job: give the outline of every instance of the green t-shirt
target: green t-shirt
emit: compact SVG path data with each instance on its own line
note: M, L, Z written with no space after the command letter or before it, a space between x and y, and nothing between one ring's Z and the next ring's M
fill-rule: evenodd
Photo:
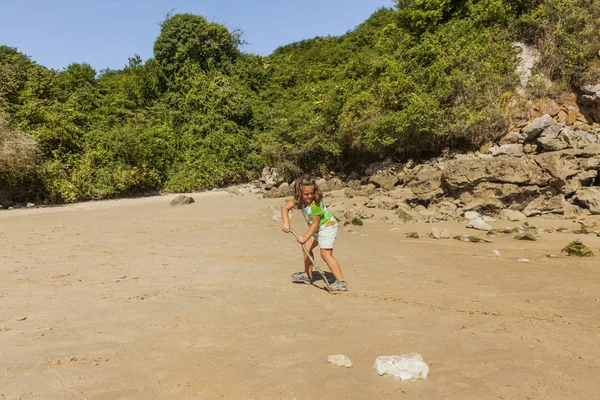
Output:
M313 203L303 208L302 209L302 213L306 220L308 225L312 225L312 221L313 217L320 216L319 229L320 229L326 226L334 226L337 222L334 216L329 212L328 212L324 202L322 201L317 205L313 200Z

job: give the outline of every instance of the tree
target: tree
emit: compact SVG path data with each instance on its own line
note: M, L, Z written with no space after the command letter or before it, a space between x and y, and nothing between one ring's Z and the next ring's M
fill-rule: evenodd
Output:
M161 24L161 32L154 45L154 55L156 60L165 72L167 76L171 78L189 62L196 64L204 70L215 68L220 68L236 59L239 54L238 47L241 43L239 35L230 33L225 27L219 24L207 22L204 17L190 14L179 14L169 17Z

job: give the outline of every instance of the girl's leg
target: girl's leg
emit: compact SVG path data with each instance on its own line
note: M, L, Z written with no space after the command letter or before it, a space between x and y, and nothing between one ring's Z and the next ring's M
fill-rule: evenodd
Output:
M313 265L311 260L310 259L306 254L302 248L301 249L304 258L305 272L309 277L312 281L312 269ZM312 238L310 238L304 245L307 249L313 258L314 258L313 250L318 244L319 243Z
M343 281L344 279L339 263L333 255L333 249L325 249L321 248L320 253L322 258L326 263L336 279L339 281Z

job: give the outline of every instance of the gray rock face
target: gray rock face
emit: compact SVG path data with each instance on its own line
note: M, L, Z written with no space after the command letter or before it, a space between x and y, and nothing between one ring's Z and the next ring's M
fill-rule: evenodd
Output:
M193 198L188 196L183 195L179 195L170 202L170 206L177 206L191 204L195 202Z

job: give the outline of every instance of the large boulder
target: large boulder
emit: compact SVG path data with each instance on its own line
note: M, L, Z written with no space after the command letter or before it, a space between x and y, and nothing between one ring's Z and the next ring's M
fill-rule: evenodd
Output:
M516 210L523 210L527 204L540 194L540 187L533 185L520 186L515 184L483 182L475 187L459 191L459 198L464 205L465 210L498 212L504 209L508 208Z
M405 186L413 192L416 199L428 202L437 197L441 196L444 192L442 188L442 171L431 166L427 165L422 168L414 175L414 179Z
M529 157L514 157L503 155L489 159L460 159L450 162L442 175L444 186L452 193L456 195L460 191L474 187L483 182L504 183L519 185L533 185L542 186L547 184L549 180L548 175L544 173L537 163Z
M600 214L600 187L585 187L578 190L575 199L583 208L589 209L591 213L596 215Z
M285 181L285 180L281 174L279 174L276 168L267 166L263 168L259 181L262 187L268 190L274 187L277 187Z
M396 174L388 173L379 173L374 175L370 178L369 182L373 184L377 187L386 190L390 191L394 190L395 186L399 181L399 180Z
M388 210L392 210L398 207L398 200L380 193L376 193L371 196L365 204L366 208L374 208Z
M590 133L580 129L573 129L570 127L565 127L561 133L562 138L567 142L569 147L577 149L583 149L598 142L598 136L594 133Z
M552 213L559 214L563 214L567 203L566 203L564 195L561 194L557 195L552 195L550 191L534 200L527 205L523 211L524 214L529 217L537 215Z
M537 139L537 143L542 146L545 151L556 151L568 148L569 144L564 134L562 134L564 125L560 124L551 125L542 132Z
M493 156L506 155L516 156L520 156L524 155L523 144L503 144L499 146L494 146L488 149L487 153Z
M554 124L554 121L552 116L548 114L547 114L535 119L530 123L522 129L522 136L526 139L524 140L530 141L536 138L542 133L545 129Z
M171 199L170 206L175 206L186 205L191 204L195 202L193 198L188 196L183 195L179 195L172 200Z
M569 178L577 174L580 170L579 163L573 155L573 151L568 151L546 152L535 156L535 160L542 169L552 177L550 184L556 187L562 187L566 185Z

